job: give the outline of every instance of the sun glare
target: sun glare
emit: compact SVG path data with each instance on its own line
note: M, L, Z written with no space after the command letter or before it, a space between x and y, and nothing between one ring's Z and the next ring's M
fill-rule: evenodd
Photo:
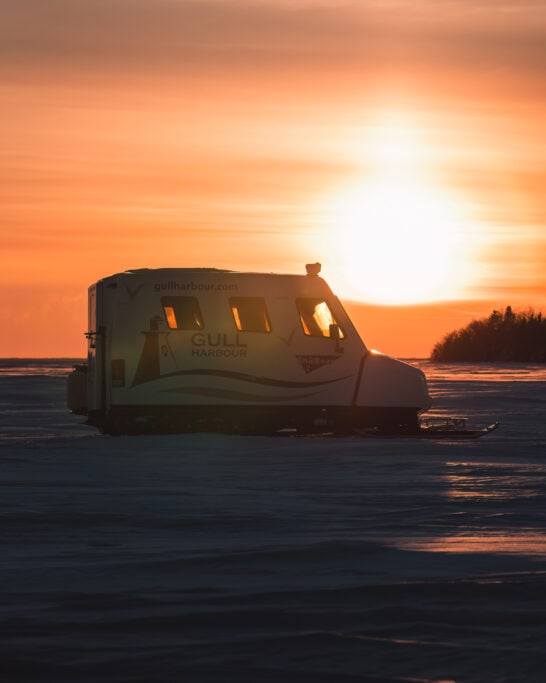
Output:
M468 282L467 237L464 222L458 216L457 206L447 196L435 189L416 185L394 186L387 182L377 182L344 191L336 200L333 213L338 226L328 235L328 249L334 256L333 261L344 289L352 296L372 302L388 304L413 303L454 298L460 295Z
M476 251L476 227L465 213L463 204L448 192L432 182L420 167L426 156L426 148L420 147L411 132L398 128L376 137L370 151L374 172L366 174L360 181L330 197L319 210L325 223L322 235L322 250L325 254L337 288L344 297L381 304L408 304L453 299L467 294L473 280L473 257Z

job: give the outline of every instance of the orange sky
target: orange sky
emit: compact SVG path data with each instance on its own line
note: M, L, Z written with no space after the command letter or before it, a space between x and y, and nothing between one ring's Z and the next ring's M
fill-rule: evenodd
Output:
M322 261L324 276L343 298L361 302L348 305L367 345L401 357L427 356L436 341L452 329L505 305L546 311L546 8L543 0L317 0L0 0L0 242L2 247L0 356L84 356L87 286L99 278L127 268L201 266L302 273L306 262Z

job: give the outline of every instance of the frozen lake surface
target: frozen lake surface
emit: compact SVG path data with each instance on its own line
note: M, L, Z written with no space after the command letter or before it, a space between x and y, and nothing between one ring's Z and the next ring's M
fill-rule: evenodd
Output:
M417 360L429 378L435 413L471 417L470 427L501 421L500 429L477 441L436 441L419 439L244 437L198 434L175 436L103 437L65 411L65 377L72 364L68 361L0 362L1 565L1 681L95 681L282 682L537 682L546 681L546 365L440 365Z

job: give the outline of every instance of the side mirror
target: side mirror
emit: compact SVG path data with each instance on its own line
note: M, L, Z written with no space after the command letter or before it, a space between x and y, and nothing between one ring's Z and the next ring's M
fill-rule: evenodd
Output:
M330 338L334 339L336 343L335 346L335 351L338 353L343 353L344 349L341 343L343 336L339 325L334 323L329 325L329 334Z
M335 323L333 323L329 325L329 334L330 338L338 340L341 339L341 331L339 325Z

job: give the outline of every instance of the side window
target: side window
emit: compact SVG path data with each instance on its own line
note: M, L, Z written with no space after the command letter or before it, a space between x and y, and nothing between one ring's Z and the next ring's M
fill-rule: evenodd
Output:
M229 301L237 330L253 332L265 332L267 333L271 331L271 326L264 299L259 297L232 297Z
M198 330L203 328L204 324L198 301L196 297L177 296L166 296L161 298L161 303L167 324L169 329L190 330Z
M325 300L317 298L297 298L296 304L303 329L305 334L309 336L330 337L342 340L345 336L343 332L339 327L330 308Z

